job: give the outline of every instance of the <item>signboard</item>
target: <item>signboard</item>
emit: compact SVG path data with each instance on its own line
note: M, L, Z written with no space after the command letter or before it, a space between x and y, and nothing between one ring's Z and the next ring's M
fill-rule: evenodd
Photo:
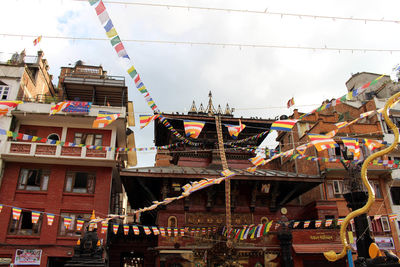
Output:
M41 261L41 258L42 250L36 249L17 249L16 251L14 264L17 265L40 265Z
M394 250L395 248L393 240L391 237L375 237L375 243L378 245L379 249L384 250L382 249L388 250L392 249Z

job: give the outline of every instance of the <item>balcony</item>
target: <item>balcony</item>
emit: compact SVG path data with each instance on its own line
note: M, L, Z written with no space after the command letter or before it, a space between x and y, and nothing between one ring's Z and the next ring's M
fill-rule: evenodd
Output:
M9 161L19 161L24 160L24 162L56 164L70 164L88 166L108 166L110 167L115 166L116 162L115 155L115 151L108 151L92 149L85 147L70 147L47 144L15 141L6 141L4 152L1 157Z

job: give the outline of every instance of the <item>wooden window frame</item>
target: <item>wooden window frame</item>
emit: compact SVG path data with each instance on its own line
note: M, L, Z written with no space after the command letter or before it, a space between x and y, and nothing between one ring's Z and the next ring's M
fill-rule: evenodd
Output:
M31 223L32 228L22 228L23 226L24 221L22 220L27 220L23 217L30 215L28 220L31 222L32 217L31 213L33 213L29 210L22 210L20 216L18 220L14 220L11 211L11 216L7 233L10 235L21 236L40 236L42 223L43 219L43 213L40 214L38 221L35 225Z
M64 189L64 192L71 193L92 194L94 194L95 190L96 175L94 172L76 171L67 171L66 174ZM87 175L86 190L85 192L81 189L86 187L75 187L76 178L78 173L83 173ZM71 180L70 184L69 180Z
M50 170L46 169L33 169L21 168L20 170L17 187L17 190L36 191L47 191L48 189L48 185L50 177ZM28 181L30 177L29 172L32 172L30 171L35 171L37 172L35 180L39 178L40 180L39 185L35 186L36 185L28 185ZM24 172L26 172L26 178L24 178L23 173Z
M10 87L5 85L0 85L0 100L7 100L9 92L10 92ZM7 92L5 95L5 90ZM5 99L4 97L5 96Z
M98 146L102 146L103 142L103 134L95 133L89 133L75 132L74 134L74 138L73 142L76 144L94 145ZM78 141L79 139L79 143Z
M67 212L61 212L59 220L59 226L57 234L59 236L66 237L70 236L72 237L81 236L85 231L89 223L91 215L90 213ZM71 217L72 219L69 229L66 229L64 225L64 217ZM77 219L81 219L85 221L80 231L77 231L76 227Z

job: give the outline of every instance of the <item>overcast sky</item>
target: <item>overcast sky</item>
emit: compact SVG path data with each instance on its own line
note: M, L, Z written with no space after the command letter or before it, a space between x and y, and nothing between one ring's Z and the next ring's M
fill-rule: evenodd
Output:
M124 42L125 47L148 90L162 112L187 112L193 100L198 104L208 102L208 91L212 91L215 104L224 107L228 103L236 109L235 116L271 118L284 114L289 115L290 110L285 107L288 100L294 96L297 109L305 113L317 107L323 100L339 97L346 93L345 83L354 72L369 72L390 74L393 67L400 62L400 52L373 52L310 50L295 49L194 45ZM237 44L340 48L345 49L399 49L400 37L400 24L396 23L309 18L302 16L285 16L226 11L201 10L193 8L183 8L112 4L105 1L106 8L121 39L128 39L178 42L182 41L195 42ZM102 65L110 75L125 75L129 91L129 100L134 102L137 121L139 114L152 114L141 94L137 91L108 41L94 41L51 39L45 36L61 36L105 38L105 33L93 8L86 2L67 0L2 0L0 4L2 14L0 18L0 59L5 60L11 53L25 49L28 55L35 55L38 49L42 49L50 65L50 71L56 79L62 66L81 60L90 65ZM320 1L258 0L245 1L231 0L167 0L159 1L135 0L135 2L174 5L247 10L343 17L394 20L399 19L400 1L384 0L380 2L363 0L355 1L333 0ZM136 139L138 147L153 147L153 130L150 126L141 131L137 126ZM154 155L149 153L139 153L139 166L153 164ZM33 46L31 37L11 37L3 34L44 36L39 46Z

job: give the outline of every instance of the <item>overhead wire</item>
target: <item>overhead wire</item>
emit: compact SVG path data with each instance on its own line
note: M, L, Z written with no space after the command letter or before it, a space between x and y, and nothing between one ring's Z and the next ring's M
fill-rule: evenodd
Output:
M188 45L192 46L194 45L219 47L223 48L228 47L232 47L241 49L244 48L261 48L284 49L295 49L313 51L313 52L320 51L332 51L340 53L344 51L353 53L356 52L360 52L364 53L369 52L380 52L395 53L400 52L400 49L393 48L393 49L364 48L336 47L328 47L327 45L321 46L308 46L292 45L270 44L242 43L234 43L212 42L186 41L175 41L161 40L139 39L121 39L121 41L126 42L131 42L143 44L149 43L152 44L161 44L184 45ZM70 40L77 41L75 40L88 41L110 41L106 38L94 37L81 37L54 35L42 35L41 34L42 38L51 39ZM17 34L7 33L1 32L0 36L7 37L30 38L37 38L38 34L34 35L30 34Z

